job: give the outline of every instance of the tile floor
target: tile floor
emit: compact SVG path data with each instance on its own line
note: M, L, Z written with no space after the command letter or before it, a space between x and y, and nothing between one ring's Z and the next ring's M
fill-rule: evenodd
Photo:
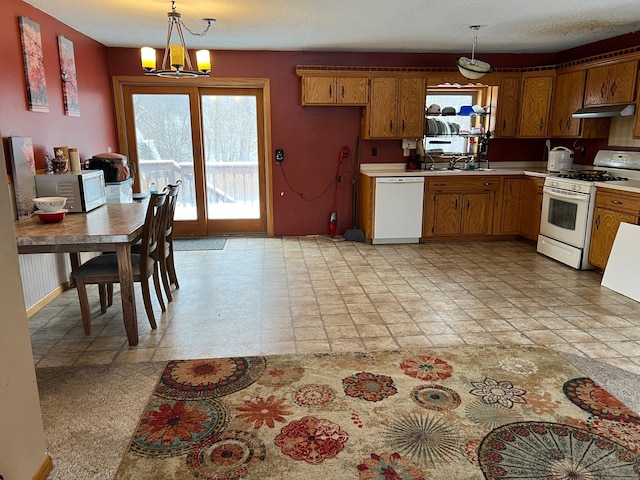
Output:
M322 237L291 237L283 238L230 238L222 251L180 251L175 254L180 286L164 315L156 304L157 330L150 330L137 285L139 346L129 348L123 326L117 287L113 307L101 315L96 290L90 290L93 312L92 335L84 336L75 289L66 291L29 319L34 358L37 367L148 361L241 355L370 350L468 345L544 345L557 350L585 356L640 374L640 304L599 285L602 276L592 271L577 271L537 254L533 245L517 241L444 243L375 246L351 242L338 242Z

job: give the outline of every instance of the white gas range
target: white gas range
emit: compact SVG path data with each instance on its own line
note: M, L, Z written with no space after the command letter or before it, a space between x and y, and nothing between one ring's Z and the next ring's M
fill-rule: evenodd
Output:
M596 184L602 182L640 186L640 152L626 152L607 150L601 150L595 155L594 166L599 168L563 172L549 175L545 181L543 189L543 199L540 232L536 251L577 269L588 269L592 268L588 261L590 239L595 200Z

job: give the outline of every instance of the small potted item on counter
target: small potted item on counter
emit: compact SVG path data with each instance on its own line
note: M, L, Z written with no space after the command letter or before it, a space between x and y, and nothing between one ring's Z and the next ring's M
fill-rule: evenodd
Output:
M68 172L68 162L64 155L62 149L57 149L55 152L55 157L53 160L53 174L60 174Z

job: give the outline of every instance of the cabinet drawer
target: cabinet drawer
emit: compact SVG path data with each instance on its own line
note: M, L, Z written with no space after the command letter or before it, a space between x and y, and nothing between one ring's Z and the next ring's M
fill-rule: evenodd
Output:
M634 215L640 215L640 195L629 194L614 190L598 188L596 196L596 206Z
M427 190L432 191L496 191L500 183L500 177L496 176L477 176L473 175L471 176L459 177L455 178L448 176L436 177L428 178L427 183Z

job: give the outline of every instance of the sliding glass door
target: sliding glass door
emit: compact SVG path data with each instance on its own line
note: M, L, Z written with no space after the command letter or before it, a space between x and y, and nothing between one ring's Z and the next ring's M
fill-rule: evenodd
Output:
M264 155L260 148L264 143L260 137L258 126L262 123L258 92L234 91L216 91L216 89L203 89L201 93L201 104L203 127L203 138L208 230L213 231L223 230L236 231L251 230L260 227L261 221L265 216L265 203L263 197L264 169L260 168L260 160Z
M129 159L134 166L136 191L148 193L154 190L161 191L165 185L181 180L182 186L178 199L175 221L176 235L200 235L238 233L267 234L268 230L266 193L268 189L265 156L265 117L262 90L253 88L233 88L127 85L123 89L124 118Z

